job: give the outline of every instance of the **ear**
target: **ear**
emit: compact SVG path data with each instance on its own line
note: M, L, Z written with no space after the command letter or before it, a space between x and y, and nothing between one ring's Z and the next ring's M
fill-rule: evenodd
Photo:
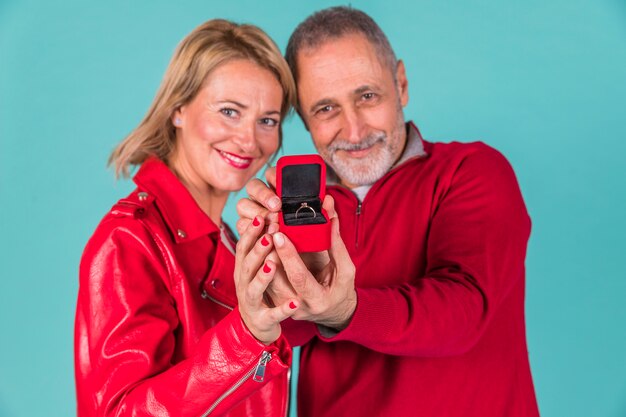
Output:
M408 103L409 98L408 93L408 82L407 78L404 64L402 60L398 60L397 64L396 75L396 85L402 106L405 107Z
M184 120L183 115L184 117L184 106L181 106L174 111L171 116L171 121L175 128L181 128Z

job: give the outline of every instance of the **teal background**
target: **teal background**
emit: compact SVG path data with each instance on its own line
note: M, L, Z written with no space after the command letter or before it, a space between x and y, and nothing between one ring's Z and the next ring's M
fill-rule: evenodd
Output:
M465 1L413 1L352 1L352 5L370 13L386 32L397 53L406 63L410 85L410 103L405 112L430 140L484 141L502 151L514 165L534 224L527 261L527 328L530 358L542 416L626 416L626 243L626 163L626 4L623 0ZM117 182L105 165L110 150L143 118L177 42L205 19L220 17L254 23L266 30L283 49L293 28L312 11L338 3L281 1L263 2L236 0L225 2L191 1L0 1L0 416L75 415L72 346L77 270L82 248L102 215L118 199L133 189L130 181ZM294 117L285 125L285 153L313 152L313 147L299 120ZM234 197L224 216L234 224Z

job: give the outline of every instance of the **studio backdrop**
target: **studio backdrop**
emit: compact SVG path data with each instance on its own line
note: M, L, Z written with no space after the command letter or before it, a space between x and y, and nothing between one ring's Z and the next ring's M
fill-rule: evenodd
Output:
M355 1L350 4L369 13L381 25L408 71L410 100L404 114L418 125L426 139L433 141L483 141L503 152L516 171L533 224L527 263L526 309L529 353L541 414L556 417L626 417L626 162L626 4L623 0L437 1ZM79 259L86 241L110 206L133 189L131 181L117 181L105 165L111 149L144 117L177 42L203 21L217 17L256 24L268 32L284 51L291 30L313 11L340 3L325 1L156 1L0 0L0 416L27 417L36 415L69 416L76 414L73 375L73 328ZM311 140L296 115L285 124L283 154L314 153ZM230 199L225 218L232 226L236 220L234 203L243 193Z

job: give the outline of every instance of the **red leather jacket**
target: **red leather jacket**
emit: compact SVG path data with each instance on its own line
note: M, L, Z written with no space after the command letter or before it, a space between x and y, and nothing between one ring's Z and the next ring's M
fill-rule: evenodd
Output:
M288 380L287 373L291 360L291 349L283 336L268 347L255 339L245 326L238 311L233 279L234 256L221 240L219 228L202 212L186 189L162 162L152 159L144 163L134 178L139 188L115 205L100 223L85 249L80 267L80 278L75 333L75 367L79 416L198 416L211 415L246 416L250 415L283 416L287 413Z

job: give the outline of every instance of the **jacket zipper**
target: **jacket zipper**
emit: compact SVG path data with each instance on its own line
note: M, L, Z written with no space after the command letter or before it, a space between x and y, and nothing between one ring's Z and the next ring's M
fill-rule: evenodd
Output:
M206 290L203 289L201 295L201 296L203 299L207 299L214 302L219 305L232 311L234 308L222 302L221 302L210 295L209 294Z
M355 248L359 249L358 248L359 236L359 230L360 218L362 206L362 202L360 201L359 201L356 209L355 228Z
M291 385L291 366L287 371L287 390L286 388L287 398L285 412L284 417L288 417L289 414L291 397L290 395Z
M272 354L264 350L257 365L251 369L234 384L224 393L218 398L215 401L207 411L200 416L205 417L209 415L220 403L237 389L249 378L253 375L253 380L257 382L263 382L265 373L266 364L271 360Z
M384 181L383 180L390 176L394 172L398 170L403 168L409 162L418 159L424 158L427 154L422 155L417 155L412 157L408 159L398 166L394 167L375 183L367 193L364 199L365 200L375 191L377 190ZM355 224L356 233L355 249L358 249L359 227L361 211L362 207L362 203L351 190L351 189L339 183L331 184L331 186L341 189L342 188L353 198L357 199L358 203L356 211L356 215ZM423 140L420 134L418 129L420 140ZM417 129L412 123L411 121L411 125Z

